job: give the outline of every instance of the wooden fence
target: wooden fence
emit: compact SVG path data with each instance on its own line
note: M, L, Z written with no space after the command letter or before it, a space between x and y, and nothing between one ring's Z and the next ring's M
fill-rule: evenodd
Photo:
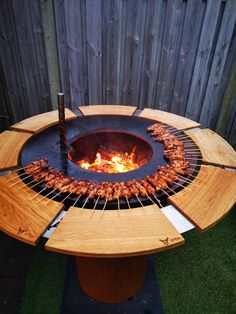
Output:
M150 107L176 113L200 122L204 126L217 131L236 146L236 67L235 63L236 51L236 0L230 0L98 0L43 0L39 1L23 0L1 0L0 5L0 39L1 65L4 74L1 78L0 96L2 100L0 113L10 115L10 121L15 121L37 113L49 110L53 107L56 89L61 87L65 94L68 107L75 109L78 104L82 105L103 103L108 104L133 104L139 108Z

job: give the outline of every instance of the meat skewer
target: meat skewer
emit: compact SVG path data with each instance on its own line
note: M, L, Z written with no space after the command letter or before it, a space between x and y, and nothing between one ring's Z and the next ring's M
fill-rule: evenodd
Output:
M128 200L128 198L129 197L125 196L127 204L128 204L129 209L131 209L130 204Z
M197 164L189 163L189 165L193 166L206 167L210 167L208 165L202 164ZM196 169L196 171L197 171L197 170Z
M105 212L105 208L107 203L107 199L105 199L105 201L102 211L102 216L101 216L102 218Z
M13 173L23 170L25 170L25 168L23 167L19 168L16 169L12 170L11 169L11 173Z
M154 193L153 192L153 196L160 206L162 209L163 207L159 199L158 199Z
M193 190L192 189L186 186L184 186L181 184L177 182L173 182L176 184L179 186L180 186L189 190Z
M95 210L100 197L100 194L97 198L97 199L94 206L93 210Z
M21 174L18 174L18 177L14 177L10 179L9 178L9 182L16 180L16 179L21 177L27 174L25 172Z
M38 182L31 186L28 185L36 181L33 180L27 185L20 188L20 189L29 188L31 189L36 186L44 182L44 179L42 179L42 180Z
M139 202L142 207L144 207L144 206L141 201L139 197L137 196L139 195L135 195Z
M118 207L117 205L118 211L119 216L120 214L120 205L119 198L117 198Z
M72 207L76 206L77 203L82 195L83 194L80 194L75 201L72 206L74 206Z
M20 182L22 182L22 180L24 180L32 176L31 174L27 176L26 177L15 182L8 187L10 187L14 186Z
M69 193L61 202L63 203L68 197L72 195L72 193Z
M171 196L163 189L160 190L165 193L169 198Z
M179 174L178 176L191 182L192 182L194 181L189 178L187 178ZM197 177L194 177L194 180L200 180L204 182L206 182L206 181ZM191 175L191 177L192 177L192 176Z
M64 192L59 191L58 193L54 195L51 199L47 200L47 202L45 203L46 205L49 201L54 199L58 196ZM49 193L51 194L54 190ZM55 188L55 190L56 190L56 189Z
M32 200L42 193L46 188L44 186L44 188L34 195L30 200Z
M97 198L97 199L93 208L92 213L90 217L90 220L92 218L95 212L97 203L98 203L100 196L99 194Z
M183 177L182 180L186 183L190 183L195 186L201 188L199 187L202 187L197 184L192 181L194 180L190 180L188 179Z
M82 207L83 208L84 208L89 198L89 197L88 195Z
M39 203L45 199L51 194L56 191L56 188L51 191L41 199L36 203ZM46 189L46 187L41 191L39 192L41 192ZM53 199L53 198L52 197L52 199Z

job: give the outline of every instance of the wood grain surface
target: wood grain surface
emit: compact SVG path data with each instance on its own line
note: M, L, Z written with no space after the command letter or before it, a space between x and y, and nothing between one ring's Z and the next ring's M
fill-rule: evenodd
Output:
M209 163L217 165L221 165L236 168L236 153L234 149L220 136L216 133L209 129L198 129L200 130L189 131L185 132L192 137L199 147L202 153L203 161Z
M147 256L137 256L117 258L93 258L76 256L77 275L81 288L91 297L96 300L108 303L116 303L128 300L131 297L141 288L146 276L146 272Z
M20 130L26 131L32 133L37 133L50 126L54 125L58 123L58 110L53 110L55 111L52 111L40 114L21 121L11 126L11 129ZM72 111L67 108L65 110L65 119L68 120L74 119L76 116Z
M138 115L141 117L156 120L160 122L168 124L178 129L183 130L198 127L200 126L200 124L187 118L171 113L163 111L147 108L146 108Z
M12 168L17 166L18 164L18 160L19 154L23 146L26 142L32 135L27 133L10 131L5 131L0 134L0 170L3 170Z
M8 175L0 177L0 230L21 241L34 245L36 244L39 238L44 232L48 226L58 214L62 210L63 204L53 201L49 201L46 206L43 201L37 204L40 196L32 200L32 198L36 193L36 192L28 188L21 189L26 185L21 181L12 187L11 185L18 181L19 178L16 172Z
M112 115L125 115L130 116L134 113L137 108L133 106L129 106L113 105L93 105L89 106L79 106L79 110L85 115L101 115L105 114Z
M46 248L50 250L73 255L93 257L119 257L144 255L168 249L180 245L184 243L184 239L177 231L157 206L151 205L144 208L137 208L129 210L121 210L119 215L118 211L114 210L106 210L102 216L102 210L95 210L92 217L92 210L71 207L66 215L46 244Z
M176 207L202 231L204 231L212 226L225 216L236 202L236 172L208 166L201 168L196 180L201 187L191 184L187 187L191 189L185 189L167 199Z

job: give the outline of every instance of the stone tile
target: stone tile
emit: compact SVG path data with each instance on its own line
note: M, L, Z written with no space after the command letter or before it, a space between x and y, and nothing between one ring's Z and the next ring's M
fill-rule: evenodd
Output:
M33 257L34 256L35 248L29 245L24 244L17 241L11 251L7 264L3 272L3 276L21 276L28 273Z
M1 277L0 280L0 313L3 314L18 314L19 312L21 297L23 291L25 279L24 277Z
M35 252L35 247L22 243L0 232L0 314L12 314L19 313L21 299L26 279L26 276L30 268L31 263Z

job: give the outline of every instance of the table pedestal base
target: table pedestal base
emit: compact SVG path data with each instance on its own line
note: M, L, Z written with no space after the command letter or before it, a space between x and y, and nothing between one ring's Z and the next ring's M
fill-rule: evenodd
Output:
M100 314L121 314L125 313L132 314L163 314L163 310L160 295L155 269L154 261L151 257L147 257L147 268L146 277L141 288L133 297L126 301L114 304L101 302L95 300L89 297L81 288L76 276L76 272L75 257L69 256L64 285L64 289L61 310L60 314L75 314L79 313Z
M144 281L146 273L147 257L145 256L138 256L136 257L112 258L98 258L76 257L77 276L81 287L89 296L96 300L108 303L116 303L128 300L131 297L140 289Z

